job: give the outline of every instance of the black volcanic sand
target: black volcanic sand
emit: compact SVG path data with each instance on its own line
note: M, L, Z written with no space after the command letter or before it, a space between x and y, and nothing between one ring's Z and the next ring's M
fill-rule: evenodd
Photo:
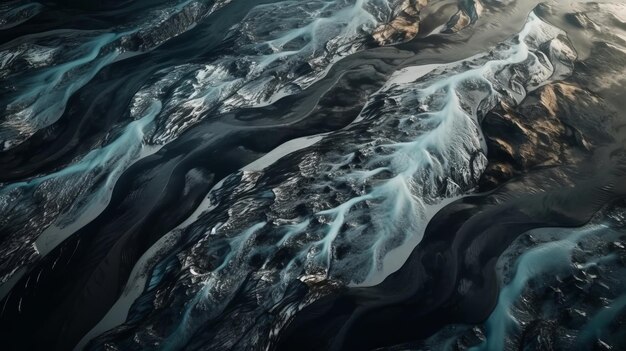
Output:
M622 101L615 100L615 86L605 87L600 85L603 80L610 81L614 70L623 72L626 54L597 40L594 44L574 42L589 48L589 56L576 64L573 76L563 83L580 90L569 100L559 96L559 109L550 117L540 101L541 89L530 94L525 102L513 111L506 107L497 108L483 120L483 131L490 147L489 166L481 182L481 193L457 201L443 208L429 224L423 239L400 270L392 274L377 286L349 288L322 298L298 313L285 331L276 347L280 350L366 350L396 346L399 350L412 346L424 346L423 341L446 326L459 324L480 325L488 318L496 304L500 288L495 266L502 253L522 234L536 228L555 227L580 227L592 219L599 211L626 198L626 146L623 129ZM534 145L534 154L526 157L505 152L489 140L502 140L515 147L534 142L532 133L525 134L518 126L529 126L531 120L547 124L547 120L556 117L565 131L541 147ZM515 124L499 117L505 113ZM586 33L580 31L577 36L580 41ZM503 164L512 171L502 173ZM594 146L582 143L581 137ZM586 92L585 87L597 88Z
M105 210L94 220L80 229L39 261L31 264L4 300L0 326L3 350L70 349L100 320L119 297L135 263L158 239L187 218L215 183L290 139L342 129L358 115L368 95L378 90L394 69L411 64L449 62L475 54L517 31L535 2L527 2L515 8L509 22L502 20L512 14L506 11L457 35L420 38L396 48L373 49L353 55L337 63L322 80L302 92L262 108L238 110L228 114L211 116L157 153L136 163L122 175ZM423 339L449 323L481 323L494 307L498 289L494 266L499 256L518 235L532 228L551 226L580 226L605 205L626 195L624 156L618 136L605 160L545 169L538 167L521 171L517 178L487 193L459 200L443 209L429 225L426 234L403 268L375 287L348 289L320 300L299 313L281 338L279 349L365 349ZM0 182L11 182L60 169L99 144L106 133L124 120L124 113L133 95L154 72L175 62L201 62L229 49L218 44L224 31L240 20L255 2L235 1L197 27L150 52L108 66L71 98L64 114L55 124L43 129L18 147L0 153ZM0 33L1 44L26 34L62 28L106 28L134 12L142 11L150 3L101 1L96 10L77 1L58 1L60 5L19 26ZM473 282L471 294L459 294L457 287L461 280ZM608 92L599 92L609 101L618 100ZM563 181L545 190L540 184ZM563 176L575 185L565 186ZM539 194L528 195L536 187Z
M115 186L110 202L101 214L28 269L2 303L5 307L0 322L0 328L8 338L8 349L56 347L63 350L73 345L102 318L119 296L136 261L154 242L189 216L211 187L224 177L290 139L340 129L352 121L359 113L367 97L382 86L387 77L408 58L413 65L417 57L423 57L424 62L457 60L468 54L454 45L465 45L463 37L458 43L453 38L431 37L406 47L411 51L383 48L358 53L337 63L322 80L300 94L285 98L268 107L241 110L222 116L209 118L155 154L139 161L124 173ZM173 62L201 62L228 51L228 47L216 46L222 32L246 14L240 1L237 6L224 8L195 28L147 54L121 61L104 68L97 76L70 99L67 110L55 124L41 130L16 148L0 153L0 182L12 181L51 171L68 164L98 144L104 133L119 123L131 98L150 75ZM82 16L76 16L76 9L57 8L58 14L43 13L41 24L30 21L3 34L15 36L58 28L87 26L90 22L106 27L116 14L80 12ZM187 175L195 170L202 176L189 182ZM475 53L485 49L471 40ZM494 43L507 36L502 33L495 33ZM51 16L58 18L57 22L48 22ZM202 43L190 38L203 37ZM33 337L22 338L25 331ZM518 26L525 18L519 17ZM38 280L36 285L27 282Z
M325 297L297 314L278 346L280 350L304 349L308 350L335 349L361 350L393 345L427 338L446 325L459 323L476 324L485 320L495 305L498 294L498 281L494 267L499 257L517 236L531 229L545 227L575 227L583 225L604 206L626 196L626 184L623 180L626 173L626 159L622 154L609 175L576 183L573 189L558 189L535 195L515 194L518 190L500 189L488 195L474 196L455 202L439 212L429 225L424 238L401 269L387 278L383 283L375 287L348 289L341 294ZM536 177L538 182L561 174L553 174L549 171L541 171L528 177ZM459 283L472 285L467 293L459 293ZM509 186L515 188L518 184L512 182ZM518 185L525 190L526 184Z

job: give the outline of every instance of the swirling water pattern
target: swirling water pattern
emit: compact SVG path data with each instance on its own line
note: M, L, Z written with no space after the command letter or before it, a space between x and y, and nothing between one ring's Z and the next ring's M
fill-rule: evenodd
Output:
M574 3L519 1L331 0L282 1L194 0L84 3L67 0L48 2L11 1L0 6L0 253L1 325L8 349L442 349L490 350L553 347L620 347L624 286L613 282L621 278L623 142L619 93L625 78L624 5L614 1ZM545 291L555 291L560 301L551 305ZM582 293L598 299L595 305L579 298ZM539 312L528 300L544 307Z

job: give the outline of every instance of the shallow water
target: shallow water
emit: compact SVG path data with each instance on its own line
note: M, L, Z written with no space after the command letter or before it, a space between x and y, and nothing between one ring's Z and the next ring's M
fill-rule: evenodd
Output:
M375 349L482 350L554 348L623 347L623 285L614 283L624 272L623 202L624 184L623 84L626 77L626 7L621 1L371 0L244 1L240 0L105 1L90 3L66 0L35 3L19 0L0 5L0 197L0 284L2 337L9 349ZM589 267L575 258L612 257ZM546 289L564 297L554 305ZM597 303L580 300L579 294L590 294Z

